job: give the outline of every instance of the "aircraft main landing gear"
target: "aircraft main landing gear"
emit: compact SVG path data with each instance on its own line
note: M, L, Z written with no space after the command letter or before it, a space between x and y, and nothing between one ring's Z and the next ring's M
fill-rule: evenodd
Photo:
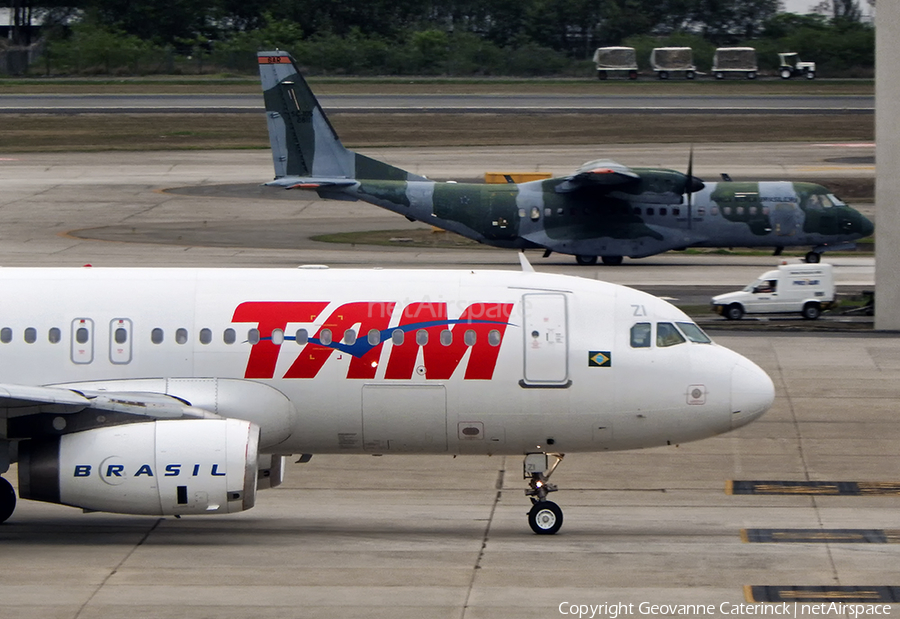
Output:
M0 523L4 522L13 514L16 504L16 493L11 483L4 478L0 478Z
M559 490L556 485L548 482L550 477L565 455L563 454L533 453L525 455L524 466L524 478L530 479L529 484L530 488L524 492L531 499L532 507L528 514L528 522L534 533L542 535L549 535L557 533L563 524L563 515L560 507L546 498L549 493ZM554 459L553 463L549 464L550 458Z

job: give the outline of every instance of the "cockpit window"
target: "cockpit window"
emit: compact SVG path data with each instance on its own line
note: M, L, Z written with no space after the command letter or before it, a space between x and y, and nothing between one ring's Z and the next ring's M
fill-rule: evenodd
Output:
M636 348L649 348L651 344L651 323L636 323L631 329L631 347Z
M832 194L828 194L828 196L831 200L834 205L839 207L841 206L846 207L847 205L839 198L836 195Z
M657 323L657 339L656 341L657 347L667 347L676 345L687 342L686 340L672 323Z
M688 322L678 322L677 325L681 331L691 342L705 344L711 343L711 340L696 324Z

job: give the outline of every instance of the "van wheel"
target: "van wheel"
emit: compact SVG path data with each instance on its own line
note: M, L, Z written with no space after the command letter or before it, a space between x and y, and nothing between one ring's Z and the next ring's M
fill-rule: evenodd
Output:
M658 76L660 80L667 80L669 77L669 73L666 71L659 71Z
M820 307L818 303L810 302L805 305L801 313L804 319L811 320L815 320L820 316L821 312Z
M739 320L743 317L744 313L743 307L739 304L735 303L727 307L724 314L727 320Z
M788 68L783 68L780 70L780 74L781 78L786 80L791 78L792 76L792 71Z
M810 80L814 79L815 77L815 72L813 71L808 71L806 74L806 78Z
M815 264L820 262L821 258L821 254L813 251L809 251L805 256L805 263Z
M756 79L757 75L756 72L751 71L749 72L748 72L746 76L748 80L752 80Z
M690 70L685 73L685 78L689 80L691 80L695 79L695 71Z

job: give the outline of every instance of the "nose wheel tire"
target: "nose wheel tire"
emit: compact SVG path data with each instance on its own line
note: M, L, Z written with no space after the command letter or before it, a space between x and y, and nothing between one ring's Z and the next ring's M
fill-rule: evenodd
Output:
M623 264L623 256L602 256L601 259L604 265L611 266L617 266Z
M528 513L528 521L531 528L536 534L543 535L551 535L557 533L561 527L563 522L563 516L561 508L555 503L548 501L537 501Z
M16 504L16 493L10 482L3 478L0 478L0 523L6 521L14 512Z
M577 255L575 256L577 264L584 266L595 265L598 260L598 256L582 255Z

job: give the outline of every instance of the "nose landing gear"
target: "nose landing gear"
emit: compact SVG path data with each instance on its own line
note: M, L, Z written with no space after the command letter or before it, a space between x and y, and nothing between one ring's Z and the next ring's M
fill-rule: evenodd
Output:
M529 480L529 489L525 490L525 494L531 499L532 507L528 514L528 521L531 528L536 534L548 535L557 533L563 524L563 516L561 508L556 504L547 500L547 495L551 492L557 491L558 487L548 481L550 477L564 457L564 454L546 453L534 453L525 455L524 466L524 478ZM553 463L549 464L552 457Z

